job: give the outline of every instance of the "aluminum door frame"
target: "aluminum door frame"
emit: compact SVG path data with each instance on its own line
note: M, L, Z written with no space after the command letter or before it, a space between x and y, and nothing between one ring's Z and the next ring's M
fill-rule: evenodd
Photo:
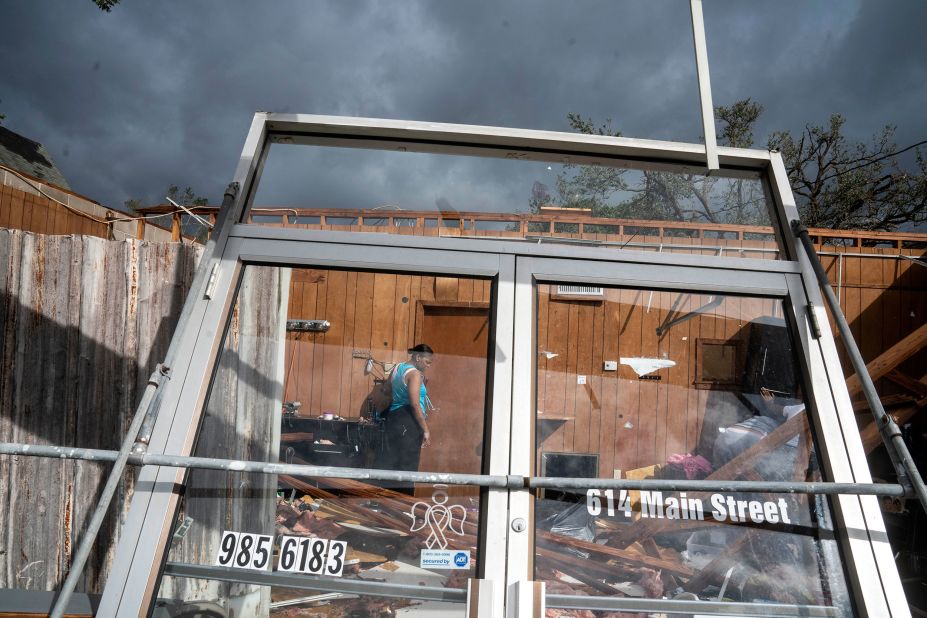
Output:
M509 456L509 413L514 305L514 257L510 255L395 247L382 244L382 240L360 236L354 244L275 240L231 236L217 271L215 287L205 305L196 336L174 367L174 378L167 384L148 450L157 454L191 455L216 363L219 358L224 333L246 265L334 268L496 278L496 295L493 316L495 329L490 420L489 474L507 475ZM186 475L185 469L146 465L141 470L98 611L101 616L144 616L154 599L174 523L176 509ZM504 580L505 516L508 499L506 490L488 488L484 516L485 556L480 557L484 579ZM504 587L494 586L495 605L502 608Z
M827 480L842 482L872 482L825 311L820 305L809 305L803 276L797 273L708 270L696 267L614 262L597 263L542 257L519 257L516 264L515 345L512 409L512 427L531 427L530 432L513 432L511 473L530 477L534 472L535 449L534 438L536 395L536 287L538 283L571 283L645 289L757 296L782 299L798 353L801 372L811 399L808 408L814 420L812 426ZM876 498L872 496L838 496L832 501L834 520L851 594L861 615L877 617L909 615ZM533 502L529 490L515 490L510 493L510 522L523 518L528 523L524 533L510 533L507 587L513 588L533 578L534 521ZM808 312L815 311L822 337L815 339ZM528 618L529 614L513 613L511 618Z

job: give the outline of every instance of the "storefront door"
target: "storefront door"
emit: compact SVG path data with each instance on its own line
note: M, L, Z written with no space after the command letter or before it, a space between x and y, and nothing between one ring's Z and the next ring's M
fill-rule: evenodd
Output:
M581 260L475 251L451 252L420 246L391 247L369 241L342 244L238 238L231 240L219 285L229 293L211 300L202 319L216 334L190 343L182 384L168 392L151 448L181 454L185 434L195 456L351 468L355 475L295 474L146 468L141 475L120 552L101 609L119 616L150 603L167 615L193 607L256 616L542 616L643 616L673 611L696 615L853 615L858 601L845 580L846 564L865 571L868 543L839 542L837 512L853 516L853 503L813 496L725 492L629 491L604 487L612 479L811 481L839 477L849 467L823 382L807 380L819 358L809 347L804 295L793 265L726 264L729 268L663 265L651 256L597 252ZM396 389L418 387L419 412L389 405L402 397L381 392L384 382ZM573 482L571 488L538 485L553 477ZM375 469L399 473L390 480L367 477ZM473 482L446 481L441 474L472 475ZM402 473L437 473L409 480Z
M686 615L779 615L851 616L859 613L845 577L845 564L867 560L836 540L834 503L824 496L708 491L637 491L602 487L605 480L818 481L839 470L841 456L816 412L815 393L806 376L814 359L800 333L807 331L803 295L794 274L702 269L654 264L578 261L520 257L517 268L513 421L512 447L512 473L528 477L588 478L568 489L517 490L510 495L511 521L508 555L508 586L543 581L547 616L648 616L682 612ZM537 604L522 596L516 616L536 616ZM825 466L820 453L827 448L836 459ZM830 392L824 391L819 407L827 408Z

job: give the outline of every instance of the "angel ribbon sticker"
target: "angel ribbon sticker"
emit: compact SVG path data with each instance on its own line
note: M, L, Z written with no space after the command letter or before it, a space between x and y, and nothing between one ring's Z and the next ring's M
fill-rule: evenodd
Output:
M414 532L424 529L427 525L431 531L426 541L427 548L446 549L449 544L444 531L448 529L459 535L464 535L463 526L467 516L466 509L460 505L447 506L448 495L446 491L447 485L437 484L432 495L431 503L420 501L415 503L408 514L413 521L410 531Z

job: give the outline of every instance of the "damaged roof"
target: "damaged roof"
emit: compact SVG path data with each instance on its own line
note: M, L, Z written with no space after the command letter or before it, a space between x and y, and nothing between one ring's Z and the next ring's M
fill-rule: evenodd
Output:
M4 127L0 126L0 164L63 189L70 190L70 187L63 175L53 162L49 153L41 143L31 140Z

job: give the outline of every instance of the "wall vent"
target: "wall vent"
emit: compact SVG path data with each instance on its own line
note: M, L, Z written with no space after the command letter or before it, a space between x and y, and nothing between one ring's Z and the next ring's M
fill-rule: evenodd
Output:
M603 288L599 287L576 285L558 285L556 295L562 297L587 298L595 299L604 297L604 292Z

